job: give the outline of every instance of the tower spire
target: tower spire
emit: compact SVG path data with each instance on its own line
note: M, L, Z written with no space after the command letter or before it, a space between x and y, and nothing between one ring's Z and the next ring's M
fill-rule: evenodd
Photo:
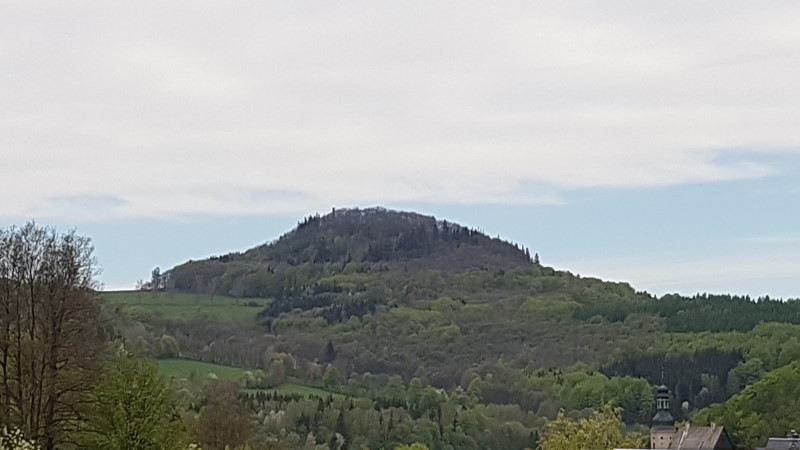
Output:
M669 389L663 384L657 388L656 401L656 412L652 420L652 425L650 430L651 438L651 448L657 449L660 448L669 448L676 432L675 422L670 412L670 400Z
M674 430L674 420L670 412L670 400L669 389L664 385L662 385L657 388L656 403L656 413L653 418L652 425L653 428L669 428Z

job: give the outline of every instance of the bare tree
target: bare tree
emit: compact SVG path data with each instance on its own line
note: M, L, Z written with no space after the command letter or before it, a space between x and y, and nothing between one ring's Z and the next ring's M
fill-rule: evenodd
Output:
M87 396L94 384L105 353L104 330L100 322L95 290L96 265L90 240L70 232L61 235L51 228L29 223L20 228L0 229L0 383L0 424L18 427L27 437L35 439L43 448L51 450L65 441L68 429L85 408Z
M204 449L215 450L222 450L231 447L237 447L247 442L253 435L252 417L248 410L236 401L236 385L230 382L218 380L212 380L204 388L207 404L201 408L193 428L193 435Z

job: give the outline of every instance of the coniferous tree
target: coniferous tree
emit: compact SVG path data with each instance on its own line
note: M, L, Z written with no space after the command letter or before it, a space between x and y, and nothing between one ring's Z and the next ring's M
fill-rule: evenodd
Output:
M325 354L325 361L329 363L334 361L336 357L336 352L333 344L331 340L328 340L326 347Z

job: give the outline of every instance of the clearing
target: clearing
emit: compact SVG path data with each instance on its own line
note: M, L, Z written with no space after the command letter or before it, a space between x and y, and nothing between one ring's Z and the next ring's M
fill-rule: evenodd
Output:
M257 315L262 309L270 304L273 300L264 298L238 298L215 295L214 296L194 294L163 292L156 293L145 291L111 291L99 293L110 305L121 308L124 312L136 320L148 322L152 319L197 319L213 321L225 321L246 324L254 324Z

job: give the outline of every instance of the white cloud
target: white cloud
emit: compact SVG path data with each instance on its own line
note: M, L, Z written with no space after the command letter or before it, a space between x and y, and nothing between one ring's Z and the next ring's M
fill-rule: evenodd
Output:
M113 198L120 202L82 202L80 214L100 217L181 214L303 213L336 205L426 201L449 203L559 203L564 190L592 187L639 187L763 177L775 169L760 161L757 150L731 164L724 157L730 149L776 149L795 153L800 146L800 33L792 20L800 11L796 2L764 4L741 2L718 4L690 2L589 4L515 2L492 5L481 2L328 3L324 2L144 2L122 5L96 1L67 6L58 2L10 2L0 7L0 196L4 216L71 215L71 208L56 207L52 199Z
M228 74L219 67L208 67L200 58L187 55L187 49L174 49L164 48L156 44L125 49L117 58L117 75L120 82L149 84L161 95L170 100L179 101L184 98L188 99L201 100L206 97L223 99L236 100L246 92L242 84L234 75Z

